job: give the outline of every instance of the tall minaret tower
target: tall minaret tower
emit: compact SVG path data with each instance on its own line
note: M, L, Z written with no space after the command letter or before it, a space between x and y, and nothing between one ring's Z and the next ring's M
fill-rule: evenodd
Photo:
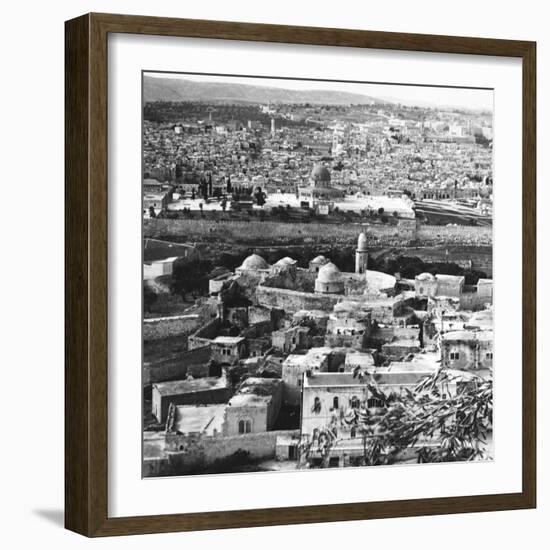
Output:
M363 232L359 235L356 253L355 266L355 272L358 274L363 274L367 271L368 259L367 239L366 234Z

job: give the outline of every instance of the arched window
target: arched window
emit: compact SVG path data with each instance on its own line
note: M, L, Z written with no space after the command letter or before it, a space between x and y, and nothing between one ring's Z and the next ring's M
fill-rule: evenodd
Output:
M241 434L250 433L251 431L251 420L247 419L246 420L242 419L238 421L238 433Z
M339 407L339 400L338 396L335 396L333 399L333 407L334 409L338 409Z
M317 414L320 413L321 409L321 402L319 397L315 397L314 400L314 404L312 408L312 412Z
M351 407L355 409L358 408L359 408L360 403L358 398L357 396L353 396L351 400Z
M356 436L356 428L354 427L351 428L351 432L350 434L351 438L355 438Z

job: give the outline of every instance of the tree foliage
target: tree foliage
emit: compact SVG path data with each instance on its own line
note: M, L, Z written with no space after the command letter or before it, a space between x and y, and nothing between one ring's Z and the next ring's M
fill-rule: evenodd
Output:
M491 378L484 380L475 378L470 382L458 382L456 394L451 396L443 390L457 381L456 376L445 369L440 369L422 381L413 391L407 390L403 395L384 393L377 385L372 375L358 370L353 375L364 381L370 395L380 403L381 407L368 409L363 402L360 408L353 409L348 423L363 440L363 454L355 459L354 465L374 465L391 464L401 461L406 451L415 452L417 462L442 462L467 461L486 458L487 439L492 430L493 398L493 384ZM339 442L335 422L320 431L316 440L304 443L301 450L307 462L314 455L322 458L321 466L325 466L332 450Z
M190 292L193 296L204 293L208 291L208 281L207 274L211 271L212 266L210 261L199 259L195 259L190 261L186 260L179 260L175 262L172 277L172 292L179 294L184 298Z

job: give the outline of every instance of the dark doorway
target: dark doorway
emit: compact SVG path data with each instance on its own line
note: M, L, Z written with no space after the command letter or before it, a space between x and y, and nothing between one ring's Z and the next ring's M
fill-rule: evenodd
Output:
M288 456L289 460L296 460L297 458L297 449L296 445L290 445L288 451Z

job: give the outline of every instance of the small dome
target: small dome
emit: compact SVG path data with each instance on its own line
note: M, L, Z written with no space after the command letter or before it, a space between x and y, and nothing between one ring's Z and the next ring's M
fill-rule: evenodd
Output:
M426 272L424 272L416 277L417 280L422 281L435 281L435 276L430 273Z
M343 301L334 305L333 311L336 313L354 313L360 310L362 304L358 302Z
M277 261L274 265L275 266L281 267L290 266L296 264L296 260L293 259L287 256Z
M329 260L324 256L322 255L318 255L318 256L311 260L310 263L313 264L320 264L322 265L328 263Z
M367 251L367 238L365 232L361 232L358 239L357 250L360 251Z
M339 282L341 279L341 273L337 266L331 262L326 264L319 270L317 280L320 282L324 283Z
M331 182L331 176L329 170L325 166L321 164L316 164L313 168L310 176L315 184L326 184Z
M267 269L270 267L265 260L260 256L256 254L252 254L246 258L241 266L241 269L250 270L256 270Z

